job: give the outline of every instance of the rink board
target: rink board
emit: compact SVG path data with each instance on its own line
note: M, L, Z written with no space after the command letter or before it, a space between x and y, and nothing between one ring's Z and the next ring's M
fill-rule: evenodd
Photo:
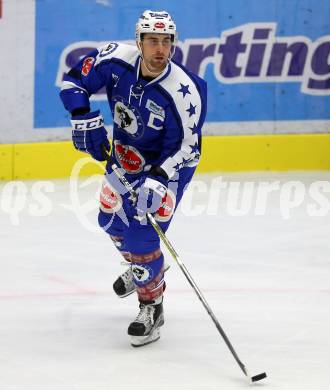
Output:
M217 171L226 172L263 171L317 170L330 170L330 134L293 134L289 135L266 135L244 136L212 136L203 138L202 153L202 158L198 168L198 172L213 172ZM0 153L1 157L0 174L1 180L34 179L69 177L77 161L86 161L87 154L76 151L72 145L71 141L61 142L35 143L27 144L0 145ZM105 165L91 160L79 165L79 175L83 176L102 173Z
M0 145L0 180L11 180L13 177L14 172L13 171L13 162L14 156L13 152L14 146L12 145Z
M206 135L258 135L330 133L330 76L329 59L330 41L329 24L330 0L250 0L247 8L245 0L214 1L210 0L203 1L203 12L196 12L200 7L200 0L167 0L166 6L176 22L179 39L173 59L204 79L208 83L207 112L204 129ZM7 39L0 39L0 48L3 55L0 62L0 144L10 144L69 140L70 119L59 98L60 87L65 73L84 55L110 41L134 43L134 29L137 18L146 7L146 2L131 0L120 2L107 0L87 1L78 0L62 1L59 8L59 0L12 0L2 1L2 15L0 21L0 34ZM104 88L91 97L92 110L100 109L108 127L113 123ZM155 8L163 9L164 3L158 0L152 3ZM8 78L8 69L15 69Z

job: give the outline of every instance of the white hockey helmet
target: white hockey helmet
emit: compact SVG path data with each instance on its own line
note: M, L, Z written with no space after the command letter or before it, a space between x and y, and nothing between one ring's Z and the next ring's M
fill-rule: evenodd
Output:
M139 18L138 22L136 24L136 40L139 44L141 41L141 34L147 33L170 34L173 42L176 45L177 39L176 25L167 11L157 11L145 10Z

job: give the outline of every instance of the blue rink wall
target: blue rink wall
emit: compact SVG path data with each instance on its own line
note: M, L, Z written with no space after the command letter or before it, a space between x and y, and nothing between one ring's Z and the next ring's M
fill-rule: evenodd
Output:
M165 6L176 21L179 37L175 59L208 81L208 111L204 128L203 157L199 170L203 172L215 171L288 170L330 170L330 0L205 0L157 1L73 0L60 2L56 0L1 1L0 28L0 52L11 54L2 56L0 67L0 180L68 176L74 163L80 156L68 141L71 135L69 117L58 98L63 75L77 60L94 48L113 40L134 42L135 22L144 9L162 10ZM100 108L109 127L112 123L104 91L102 90L92 98L93 109Z
M200 0L179 1L167 0L166 7L176 21L179 34L179 43L175 59L208 80L208 108L207 121L215 125L212 131L217 132L216 125L237 122L330 120L330 30L329 26L330 4L329 0L234 0L226 1L204 0L202 7ZM146 1L140 2L129 0L123 2L70 0L59 5L57 0L36 1L35 38L35 59L34 128L51 128L68 126L68 119L58 99L58 93L63 74L83 55L108 40L134 40L134 28L138 16L145 8L164 9L164 1ZM100 90L95 105L99 106L111 125L111 120L104 92Z

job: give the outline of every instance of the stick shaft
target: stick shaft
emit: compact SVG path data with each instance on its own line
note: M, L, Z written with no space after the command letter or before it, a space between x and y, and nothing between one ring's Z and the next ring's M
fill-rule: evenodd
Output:
M165 245L185 276L191 286L212 320L234 358L241 369L246 376L248 375L245 365L241 361L223 329L208 303L201 292L185 265L180 259L178 254L171 243L168 239L155 219L151 213L147 213L147 217L150 223L153 227L157 233L164 245ZM133 198L136 198L137 196L136 192L132 186L125 177L121 174L117 165L114 162L111 167L117 176L121 181L126 188L130 193ZM108 162L112 158L108 155L107 155Z
M239 358L231 343L212 310L193 278L183 262L180 259L177 253L172 245L152 215L148 213L147 216L151 224L154 228L158 234L160 238L171 254L174 259L177 263L191 286L206 310L226 344L236 361L245 375L248 376L246 369L244 365Z

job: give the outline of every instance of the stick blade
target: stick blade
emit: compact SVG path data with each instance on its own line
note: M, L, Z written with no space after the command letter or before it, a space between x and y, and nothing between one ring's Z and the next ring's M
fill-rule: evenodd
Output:
M251 376L251 381L254 382L260 381L261 380L267 377L266 373L264 371L263 373L256 375L252 377Z

